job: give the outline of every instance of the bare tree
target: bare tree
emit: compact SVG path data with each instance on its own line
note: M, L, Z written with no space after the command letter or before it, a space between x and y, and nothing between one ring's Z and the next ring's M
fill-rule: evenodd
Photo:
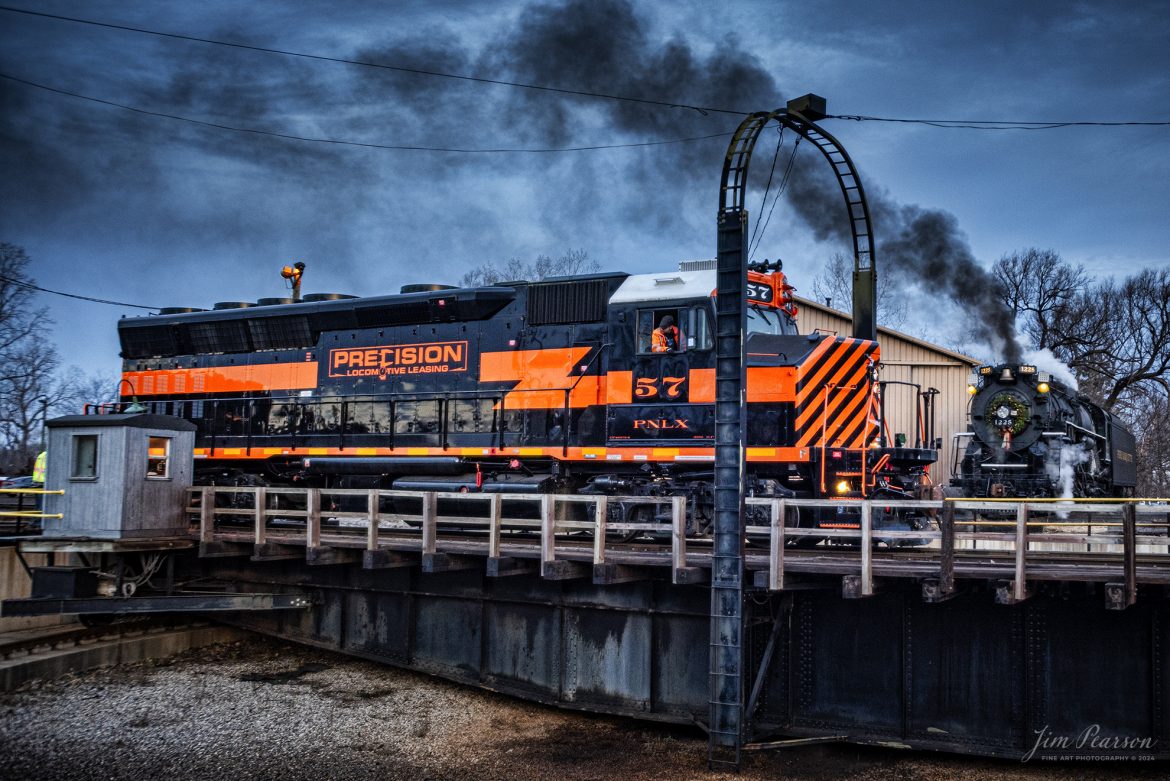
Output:
M1082 382L1082 390L1111 410L1129 395L1140 394L1151 384L1170 396L1170 269L1148 269L1119 283L1112 280L1091 281L1081 266L1073 267L1053 251L1032 249L1008 255L998 261L993 272L1001 287L997 294L1017 314L1020 329L1036 349L1047 348L1067 364Z
M1137 411L1136 425L1137 447L1136 459L1139 466L1136 492L1138 496L1153 497L1170 497L1170 398L1162 397L1148 398Z
M30 258L21 247L0 241L0 354L33 335L39 321L44 320L44 310L34 310L35 292L32 279L26 274Z
M63 395L58 410L58 414L81 414L87 404L113 403L118 401L121 381L117 375L105 373L87 374L76 367L71 367L62 375Z
M1067 364L1080 382L1079 390L1127 424L1138 439L1139 495L1163 494L1169 477L1167 444L1170 440L1170 269L1148 269L1126 279L1092 281L1082 268L1067 264L1056 252L1031 249L1003 257L994 268L1002 301L1017 314L1020 331L1038 348L1046 348Z
M1031 248L1001 257L991 272L999 285L998 296L1016 315L1017 329L1030 340L1036 349L1052 349L1056 331L1062 333L1067 331L1068 321L1077 298L1089 287L1090 279L1082 267L1069 265L1056 251Z
M22 248L8 243L0 243L0 469L8 473L27 473L41 443L42 429L47 416L81 410L68 403L76 394L79 381L84 376L77 370L62 374L58 354L49 339L49 320L44 308L36 308L35 281L26 273L31 260Z
M1158 270L1148 269L1119 283L1108 280L1093 285L1079 295L1069 310L1068 317L1053 329L1054 352L1068 363L1082 380L1084 390L1109 409L1126 402L1127 397L1156 389L1163 395L1170 396L1170 269L1163 268Z
M72 394L69 380L58 377L59 359L55 349L37 329L31 337L22 340L4 352L5 374L0 383L0 463L6 471L23 473L29 470L41 443L42 427L49 416L63 411L63 402Z
M498 264L486 263L471 270L462 277L461 284L466 287L485 286L505 281L522 280L538 280L556 276L564 276L593 273L600 270L600 265L589 257L585 250L571 249L556 259L541 254L531 264L514 257Z
M853 291L853 258L842 253L834 253L829 259L822 271L815 276L812 282L813 299L828 306L847 312L851 310ZM899 286L879 277L878 294L876 305L878 323L883 326L896 329L904 328L907 318L906 296L899 290Z

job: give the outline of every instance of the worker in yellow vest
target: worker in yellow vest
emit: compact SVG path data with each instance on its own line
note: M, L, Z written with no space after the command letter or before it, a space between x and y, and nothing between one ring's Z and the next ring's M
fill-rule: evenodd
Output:
M46 475L46 463L47 451L42 450L35 459L32 480L33 488L38 489L43 489ZM35 497L35 507L39 512L42 508L42 503L43 499L42 495L38 494Z

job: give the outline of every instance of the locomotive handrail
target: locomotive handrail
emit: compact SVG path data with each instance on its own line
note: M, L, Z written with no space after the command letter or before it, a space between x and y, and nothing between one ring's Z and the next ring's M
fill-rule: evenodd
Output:
M1056 497L1026 497L1022 498L1010 497L981 497L976 500L969 499L962 497L946 497L940 501L966 503L976 501L982 503L1011 503L1024 501L1031 504L1054 503L1069 503L1118 504L1131 503L1138 505L1154 502L1165 503L1170 503L1170 498L1128 497L1072 497L1068 498Z
M261 398L245 396L228 396L211 399L183 398L147 401L146 404L202 403L211 405L212 415L191 420L197 424L203 424L210 439L210 447L214 450L226 439L245 440L241 447L249 452L259 446L253 441L258 438L279 437L291 438L293 447L300 446L297 441L309 438L336 438L339 446L344 447L347 437L367 436L368 432L352 430L347 412L351 404L388 403L388 431L381 432L392 448L397 436L414 436L395 431L397 406L402 403L433 401L443 403L438 431L422 433L438 437L442 449L451 449L446 445L451 423L449 412L451 401L495 400L490 431L480 432L498 439L499 447L506 447L505 439L510 433L496 413L508 406L505 397L512 394L563 392L566 397L561 410L566 420L564 449L568 448L569 425L572 409L569 395L589 372L577 373L570 385L537 388L489 389L400 393L370 393L352 397L338 395L303 397L293 395ZM245 416L241 433L225 433L218 410L232 404L254 404L262 401L274 406L292 406L299 410L336 404L341 410L336 430L326 432L306 431L300 426L301 414L295 415L296 423L287 430L277 434L257 433L253 416ZM604 342L586 366L590 368L610 344Z

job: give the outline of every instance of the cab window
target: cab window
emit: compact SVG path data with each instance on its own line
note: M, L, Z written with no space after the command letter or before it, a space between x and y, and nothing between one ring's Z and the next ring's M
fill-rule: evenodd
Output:
M709 350L713 344L709 315L705 306L645 309L638 312L637 323L637 350L639 354L678 353L694 350Z
M687 348L693 350L710 350L713 346L713 338L709 311L708 307L696 306L687 310L684 328L684 342Z
M691 350L708 350L715 345L711 327L710 313L707 306L671 306L658 309L643 309L638 312L638 354L671 353L682 353Z
M638 335L638 353L657 353L682 352L684 343L679 325L679 308L639 310L637 323Z
M798 333L796 323L783 310L761 306L757 304L749 304L746 314L746 333L764 333L778 335L794 335Z

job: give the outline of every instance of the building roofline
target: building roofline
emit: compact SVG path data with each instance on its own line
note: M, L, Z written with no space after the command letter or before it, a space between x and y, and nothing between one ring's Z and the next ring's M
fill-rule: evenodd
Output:
M927 349L947 356L973 367L981 365L985 362L973 357L951 350L899 331L879 325L877 331L881 334L889 335ZM836 316L850 323L852 319L850 314L803 297L793 296L799 306Z

